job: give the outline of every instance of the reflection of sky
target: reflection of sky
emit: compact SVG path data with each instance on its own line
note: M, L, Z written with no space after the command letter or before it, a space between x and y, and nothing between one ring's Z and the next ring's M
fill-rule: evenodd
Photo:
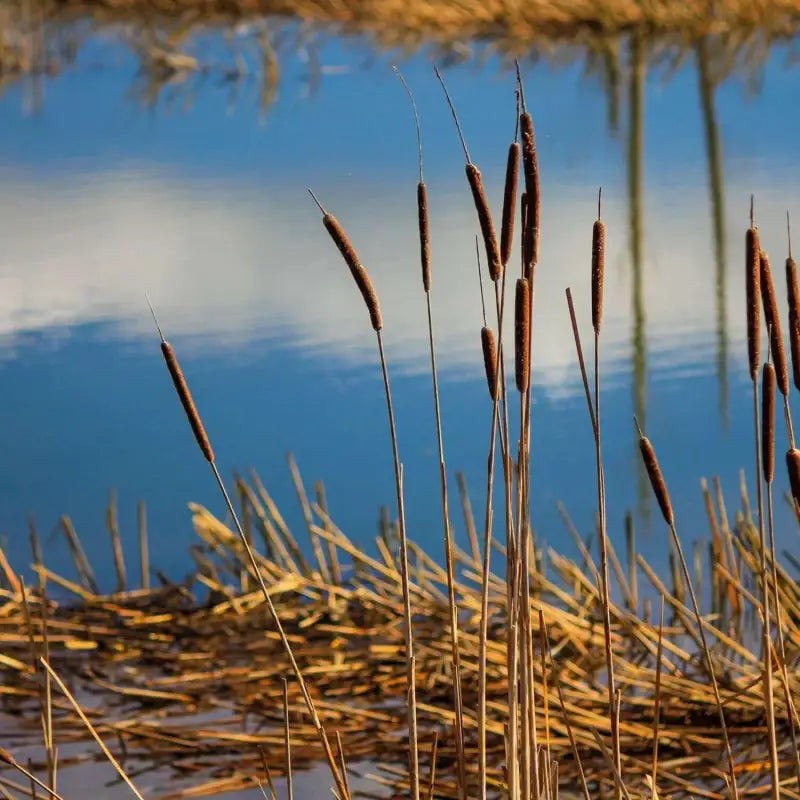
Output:
M226 470L254 464L285 507L294 497L282 455L293 449L308 480L324 479L334 517L361 542L374 532L378 505L393 501L391 469L374 344L364 311L304 189L312 185L349 230L382 295L390 360L398 367L395 387L412 536L439 550L437 469L425 355L424 311L416 252L414 138L405 97L385 60L361 70L361 55L333 41L321 54L328 66L355 64L353 71L325 76L319 93L305 98L302 65L287 63L279 100L263 123L246 98L230 111L227 88L207 84L197 91L190 104L141 113L125 97L131 64L94 70L94 58L109 59L109 47L86 50L78 69L47 85L45 106L35 117L20 114L20 89L11 89L0 106L0 334L3 338L0 521L17 564L25 558L25 515L34 511L47 534L60 511L72 512L81 531L104 559L103 504L109 486L121 491L123 532L133 537L136 498L150 501L156 563L179 572L190 533L183 502L194 498L220 507L167 384L142 294L149 291L184 364ZM748 193L756 191L763 234L779 266L784 248L782 213L798 178L792 132L799 116L796 84L778 52L768 66L762 94L750 97L735 80L721 88L716 96L724 159L731 386L730 428L723 427L717 411L714 263L706 164L695 70L688 63L669 80L659 74L648 81L645 112L644 297L649 368L648 428L659 450L689 537L704 532L698 477L720 473L735 504L738 467L750 465L749 398L741 367L741 243ZM605 94L575 66L541 66L526 69L528 101L535 110L543 173L543 261L538 273L534 348L538 386L534 426L537 527L549 542L564 541L554 502L562 498L584 532L591 527L594 491L589 429L579 389L563 289L572 284L583 321L587 322L588 236L600 182L609 232L606 327L607 389L604 404L610 524L620 533L625 509L638 507L631 382L631 291L625 134L607 134ZM472 240L475 224L452 123L426 60L416 57L403 66L422 112L433 226L435 300L449 465L466 471L478 515L490 412L477 358L479 312ZM513 100L512 77L492 61L447 71L474 159L482 167L491 197L498 201ZM642 545L662 553L659 537Z

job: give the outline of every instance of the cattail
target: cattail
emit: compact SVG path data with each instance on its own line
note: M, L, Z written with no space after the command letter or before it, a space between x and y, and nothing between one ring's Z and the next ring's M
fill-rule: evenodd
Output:
M522 270L522 276L532 281L533 262L532 239L528 225L528 197L527 192L523 192L521 196L521 230Z
M420 181L417 188L418 220L423 286L425 292L431 291L431 275L430 234L427 191L425 183Z
M162 341L161 348L165 362L182 405L201 452L208 462L214 463L215 459L214 453L200 416L172 345L166 341Z
M789 336L791 351L794 384L800 391L800 290L798 286L797 265L790 252L785 262L789 318Z
M381 330L383 326L379 302L377 295L368 274L359 259L346 233L339 222L333 215L326 213L323 216L323 223L347 264L367 306L373 328L376 332Z
M800 506L800 450L796 448L791 448L787 451L786 458L787 468L792 496L795 504Z
M789 311L789 331L791 351L793 367L793 377L796 388L800 389L800 320L796 312Z
M766 362L763 367L762 376L762 465L765 479L768 484L774 480L775 460L775 405L776 383L776 371L771 362Z
M518 142L513 142L509 147L505 180L501 235L501 260L504 268L508 266L511 256L515 219L516 201L518 182L520 151L520 146Z
M502 267L495 229L485 192L480 171L474 164L468 163L465 168L479 220L487 258L487 264L490 276L493 281L498 281L502 274Z
M746 293L747 315L747 329L749 368L751 380L756 381L760 359L760 246L758 228L751 226L746 232Z
M668 490L654 449L649 439L640 431L639 445L643 461L652 487L664 519L671 528L674 524L674 514Z
M519 392L523 393L528 390L530 382L530 321L531 301L530 282L524 278L519 278L516 283L515 306L515 363L516 385Z
M787 292L789 311L797 314L800 310L800 288L798 287L797 266L795 261L791 255L787 257L785 264L786 272Z
M526 191L528 198L528 222L527 227L530 234L531 263L535 265L538 261L538 245L540 214L540 200L539 171L534 129L532 117L529 113L525 112L520 116L520 130L522 145L523 168L525 177Z
M785 350L777 300L769 259L766 252L760 251L760 286L765 323L769 332L771 349L778 387L784 396L788 396L789 382Z
M593 224L592 245L592 322L596 334L599 334L602 322L605 251L605 225L599 217Z
M497 398L498 387L497 380L497 350L495 336L493 330L487 326L481 328L481 341L486 377L490 396L494 402Z

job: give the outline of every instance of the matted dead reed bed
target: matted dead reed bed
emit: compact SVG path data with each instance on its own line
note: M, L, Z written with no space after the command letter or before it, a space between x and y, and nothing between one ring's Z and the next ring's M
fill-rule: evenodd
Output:
M2 714L15 721L14 744L35 742L40 733L36 711L40 684L31 664L31 637L41 652L43 617L52 666L84 694L84 705L98 731L116 743L132 775L168 769L191 782L191 790L159 793L164 797L205 796L250 786L263 774L262 752L274 775L284 772L282 688L290 669L276 636L264 632L261 598L236 533L203 507L191 506L199 546L191 549L198 567L188 582L99 594L88 565L77 557L77 579L64 578L37 563L38 582L26 590L28 610L6 574L0 616ZM301 493L309 524L302 537L290 531L262 484L240 481L239 492L259 561L301 667L313 688L324 725L341 733L348 760L381 763L380 779L397 789L403 784L405 675L396 532L388 522L370 554L352 543L318 504ZM620 734L629 791L643 791L652 770L655 698L659 694L659 795L721 798L723 778L714 698L696 647L697 632L681 577L648 564L631 541L625 553L611 555L616 579L610 611L617 686L621 691ZM545 621L551 651L544 654L537 634L534 674L547 693L541 696L540 734L558 765L564 788L576 781L577 767L565 722L569 718L589 786L614 786L593 729L608 736L601 601L596 564L587 549L579 562L547 549L532 577L532 610ZM755 589L759 567L756 528L747 510L729 514L720 492L707 493L712 557L700 556L694 569L708 596L706 623L720 677L720 688L737 750L742 787L759 785L764 772L766 722L760 680ZM422 751L439 730L436 797L458 796L450 775L455 755L446 733L452 723L448 601L444 569L412 546L413 601ZM475 540L464 534L464 549L457 550L464 707L476 708L481 566ZM491 631L488 654L489 754L494 782L503 758L502 727L506 715L505 580L494 575L490 582ZM794 696L800 689L800 584L780 566L777 573ZM291 685L293 767L299 770L322 758L314 729L304 721L296 686ZM65 700L54 706L54 725L60 744L87 740L86 729ZM475 763L477 722L469 712L464 720L469 763ZM666 602L659 675L659 599ZM785 735L781 761L789 775L793 758ZM788 713L779 695L775 697L783 734ZM476 530L466 503L462 529ZM73 543L79 542L67 519L62 522ZM40 588L47 586L46 614ZM799 796L788 786L783 797Z

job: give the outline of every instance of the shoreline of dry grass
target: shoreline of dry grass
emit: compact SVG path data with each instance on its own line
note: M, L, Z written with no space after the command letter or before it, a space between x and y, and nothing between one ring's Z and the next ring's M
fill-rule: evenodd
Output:
M46 614L38 587L26 588L36 645L42 647L42 615L48 632L49 661L68 684L88 690L86 714L108 742L124 741L125 764L140 775L168 763L176 776L193 781L193 797L249 787L263 771L259 747L264 747L272 775L283 775L283 679L291 670L277 636L264 632L262 602L237 532L202 507L193 506L194 526L203 550L192 549L197 566L189 585L164 583L151 589L100 595L39 565L36 573L48 583ZM341 731L348 763L371 760L396 791L405 781L404 709L405 672L399 568L389 530L376 541L376 552L366 552L347 538L317 504L306 534L331 545L322 565L301 563L291 555L294 544L311 549L277 522L281 515L256 485L245 492L259 564L326 728ZM681 586L667 587L640 553L629 553L641 581L636 601L624 585L615 585L610 609L617 685L623 689L619 739L628 788L636 792L650 774L655 708L659 707L659 788L663 796L723 796L716 765L720 753L717 711L702 660L691 643L698 637L692 610L680 600ZM591 731L610 735L605 675L602 592L592 578L600 568L586 552L582 564L550 550L531 597L532 608L543 613L553 656L545 671L538 645L531 667L538 689L538 705L550 705L546 730L542 713L537 721L540 742L548 742L563 779L579 778L570 735L574 738L589 787L611 789L607 765ZM761 563L757 527L745 510L732 515L733 525L717 532L738 563L703 564L710 602L702 608L736 753L748 755L739 768L757 777L766 728L760 683L758 599L753 593ZM438 730L437 797L457 797L455 747L448 734L453 712L448 664L451 654L446 571L412 542L411 582L420 704L420 774L428 775L431 737ZM37 679L29 665L29 631L19 593L0 589L0 637L3 643L4 712L19 724L17 740L29 744L40 738ZM477 764L476 717L481 563L456 547L456 590L459 609L467 765ZM506 714L505 636L507 597L504 578L494 574L489 581L492 624L488 636L489 782L496 786L503 755L502 722ZM323 759L313 726L305 719L298 685L290 683L293 769L303 770ZM800 585L777 563L775 589L782 598L787 647L795 665L800 634ZM56 698L52 722L59 741L91 742L78 719ZM779 691L775 697L783 757L782 776L790 776L789 712ZM668 614L662 642L653 609L663 594ZM332 573L334 550L342 581L324 580L321 572ZM800 674L790 666L790 693L800 693ZM728 510L713 501L717 518L728 519Z

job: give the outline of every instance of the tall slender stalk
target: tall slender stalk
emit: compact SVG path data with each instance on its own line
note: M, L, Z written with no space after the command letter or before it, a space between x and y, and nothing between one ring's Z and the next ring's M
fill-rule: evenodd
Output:
M305 681L268 590L255 556L218 469L214 452L174 350L166 340L152 305L147 299L161 342L161 350L176 391L202 454L209 464L215 480L230 514L264 598L269 618L274 625L300 689L313 726L321 744L333 778L341 797L349 799L349 794L338 768L328 739Z
M688 588L698 630L701 644L718 711L723 741L728 763L730 786L734 799L739 799L736 777L736 768L722 702L713 662L705 631L705 624L702 618L691 576L677 531L673 509L668 490L654 448L639 426L638 420L634 418L639 437L639 448L646 471L664 519L670 531L672 540L678 555L685 582Z
M413 618L411 605L408 560L408 546L403 485L403 468L400 460L393 402L382 333L383 325L378 298L368 274L359 259L346 233L336 218L327 212L314 194L308 190L323 216L323 224L345 260L365 302L376 337L387 409L394 473L398 519L401 590L403 597L404 632L406 655L407 691L407 711L409 742L409 766L411 789L411 800L420 800L420 788L415 664L413 637Z
M505 292L504 269L501 261L500 250L479 170L472 162L453 102L438 68L434 67L436 76L440 83L453 118L466 160L466 175L471 189L485 248L489 273L494 284L498 331L497 339L496 390L492 395L493 403L487 472L486 500L484 526L484 550L482 570L480 635L479 640L479 689L478 693L479 761L479 789L481 800L487 800L487 751L486 734L487 706L486 693L487 679L488 605L492 535L495 449L499 426L501 435L501 451L505 480L507 535L507 553L511 552L514 543L511 512L510 471L508 448L508 418L506 400L503 351L503 324ZM509 797L516 797L516 774L513 758L509 764ZM509 702L510 726L514 727L515 708ZM513 619L511 606L509 602L509 638ZM509 675L509 695L515 683L514 675ZM501 403L504 411L505 427L500 424ZM516 660L509 656L509 670Z
M439 466L441 501L443 521L450 627L451 658L453 673L453 700L455 724L455 738L458 782L458 797L464 800L467 792L464 747L463 710L458 622L458 609L455 584L452 531L450 518L447 476L440 398L432 306L432 281L427 193L423 171L423 156L421 127L416 104L412 93L401 72L395 66L395 71L407 92L413 112L418 146L418 219L423 289L425 294L434 410Z

